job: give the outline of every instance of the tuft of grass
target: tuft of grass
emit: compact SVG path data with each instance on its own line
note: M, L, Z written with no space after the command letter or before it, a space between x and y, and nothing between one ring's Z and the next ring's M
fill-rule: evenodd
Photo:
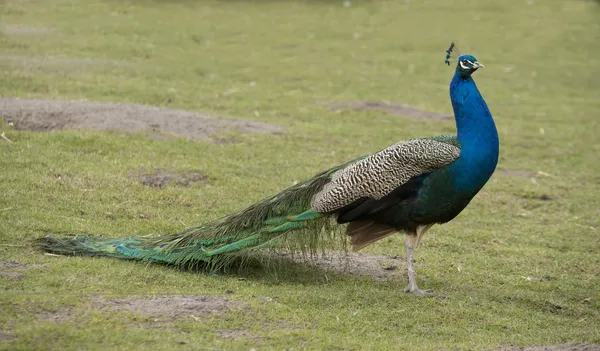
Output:
M444 3L433 1L228 1L21 1L5 0L2 7L2 21L8 25L49 29L41 35L0 32L0 95L9 97L122 102L167 106L243 120L257 119L287 127L280 135L235 135L236 143L217 144L173 138L155 142L144 135L71 131L46 133L22 131L2 122L0 130L12 143L0 138L0 261L22 262L23 278L0 278L0 348L15 350L43 349L285 349L372 350L492 349L497 345L546 345L576 342L600 344L600 163L599 123L600 68L598 40L600 7L597 1L510 1L489 3L461 0ZM357 101L392 101L443 114L451 113L447 87L453 71L443 64L443 51L451 40L458 40L460 51L474 54L486 67L475 78L496 119L501 139L500 171L462 214L450 224L434 227L417 253L420 286L441 292L448 298L422 299L403 294L404 281L376 281L294 264L279 271L236 272L215 276L164 267L104 259L53 257L34 250L30 241L47 233L94 233L111 237L172 233L239 209L319 171L405 139L454 132L453 121L414 120L379 110L329 111L322 103L351 103ZM222 295L245 307L219 315L153 321L143 315L106 310L94 305L93 298L148 297L179 294ZM154 170L167 170L174 173L199 172L211 181L154 188L139 183L132 175ZM396 235L366 249L369 254L403 254L402 238Z

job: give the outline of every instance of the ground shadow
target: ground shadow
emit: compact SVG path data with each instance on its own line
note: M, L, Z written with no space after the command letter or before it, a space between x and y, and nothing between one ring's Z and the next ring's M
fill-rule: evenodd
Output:
M405 271L405 260L397 256L381 255L375 255L364 253L356 253L334 251L323 253L318 253L312 255L297 253L278 252L253 256L242 260L231 270L222 273L231 274L254 280L280 280L297 283L320 283L334 276L359 278L366 277L376 280L401 279Z
M155 264L179 271L197 274L220 275L269 283L284 282L306 284L320 284L334 277L370 278L378 281L403 279L406 271L406 263L403 257L387 255L376 255L365 253L358 253L339 251L325 251L311 254L296 252L268 250L261 250L228 257L226 266L216 267L207 262L199 261L180 266L167 263L130 260L131 264ZM84 256L92 259L106 256L91 254L82 254L76 256ZM33 245L43 248L43 239L38 239ZM56 255L54 252L48 255Z
M233 257L226 268L216 269L209 264L202 262L197 262L193 265L180 267L161 263L156 263L176 270L198 274L220 275L270 284L284 282L296 284L321 284L331 279L356 278L369 278L379 281L404 279L405 267L405 259L397 256L367 254L332 251L312 255L299 253L281 252L262 252Z

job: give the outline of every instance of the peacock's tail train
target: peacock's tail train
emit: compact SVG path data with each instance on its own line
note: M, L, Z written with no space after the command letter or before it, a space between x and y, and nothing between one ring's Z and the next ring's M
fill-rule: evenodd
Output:
M38 244L42 250L52 253L66 255L105 256L128 260L136 260L170 264L187 267L205 264L213 269L225 268L232 262L252 249L267 247L276 247L311 253L328 244L345 242L338 229L332 216L316 212L311 209L311 198L329 182L333 173L350 163L330 169L317 175L308 181L294 185L278 194L260 201L241 211L180 233L156 237L142 237L106 238L90 235L77 235L65 238L57 238L49 236L38 239Z

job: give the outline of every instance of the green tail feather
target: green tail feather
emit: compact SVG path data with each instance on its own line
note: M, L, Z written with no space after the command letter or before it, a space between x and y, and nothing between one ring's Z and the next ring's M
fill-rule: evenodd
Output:
M55 238L48 236L38 239L38 245L45 251L65 255L106 256L129 260L139 260L164 263L182 266L193 266L203 262L216 269L222 269L241 255L246 254L248 250L266 247L282 247L288 249L313 252L333 241L344 242L343 237L339 235L333 220L330 216L313 211L310 207L311 198L328 182L334 172L359 159L319 174L307 181L291 187L274 196L263 200L241 211L195 228L189 229L181 233L154 238L142 237L128 237L117 239L108 239L87 235L79 235L68 238Z

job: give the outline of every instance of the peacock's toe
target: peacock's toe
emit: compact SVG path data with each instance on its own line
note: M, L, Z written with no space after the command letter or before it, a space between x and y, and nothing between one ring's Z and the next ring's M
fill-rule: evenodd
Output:
M439 295L432 290L422 290L418 288L411 288L409 284L404 290L405 293L408 293L413 294L417 296L428 297L434 297Z

